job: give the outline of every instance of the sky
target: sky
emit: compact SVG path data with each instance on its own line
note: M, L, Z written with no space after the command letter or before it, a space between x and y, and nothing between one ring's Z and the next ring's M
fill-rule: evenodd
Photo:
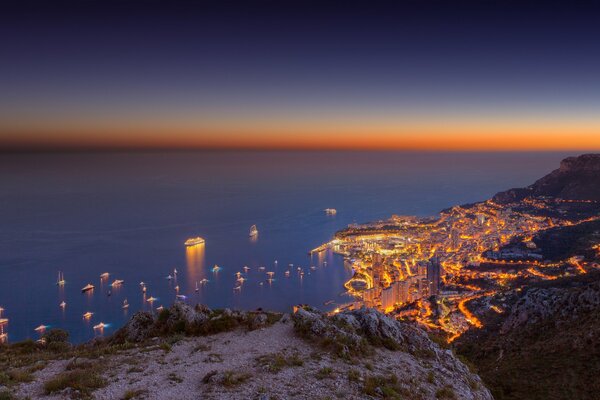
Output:
M188 1L127 1L29 2L25 0L0 3L0 150L151 148L260 148L458 150L600 150L600 7L592 2L462 1L329 2L293 1L198 2Z

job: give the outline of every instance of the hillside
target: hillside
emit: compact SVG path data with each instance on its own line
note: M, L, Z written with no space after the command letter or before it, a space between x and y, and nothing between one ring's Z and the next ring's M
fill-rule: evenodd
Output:
M594 272L585 275L532 285L521 292L515 291L497 296L491 302L508 310L505 314L488 313L483 319L484 328L468 332L456 342L458 352L472 361L497 400L529 399L533 400L574 399L586 400L598 399L600 384L596 378L600 372L600 273Z
M520 201L529 196L546 196L559 198L569 200L589 200L600 201L600 154L588 154L575 157L570 157L565 159L561 162L560 167L549 174L538 180L533 184L525 188L512 189L496 194L493 199L496 203L503 204Z
M47 335L47 344L22 343L0 348L1 381L12 394L5 393L3 399L18 398L175 399L363 399L367 398L454 399L492 399L478 376L472 373L450 351L441 349L420 329L398 322L372 310L360 310L329 317L315 310L301 308L291 316L259 312L213 311L201 306L194 308L182 303L177 303L157 316L142 312L135 315L127 325L110 338L74 347L64 342L64 336L57 332Z

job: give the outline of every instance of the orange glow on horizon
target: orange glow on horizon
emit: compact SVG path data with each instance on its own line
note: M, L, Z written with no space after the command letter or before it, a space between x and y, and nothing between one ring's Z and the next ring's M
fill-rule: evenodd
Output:
M488 123L476 120L468 123L457 121L408 122L403 124L359 122L335 123L328 121L299 121L286 123L282 121L256 122L233 121L226 123L207 122L202 124L180 122L170 124L166 122L124 123L120 122L91 124L76 123L39 126L38 124L4 127L0 123L0 148L87 148L198 149L207 148L254 149L375 150L485 151L536 150L591 150L600 149L600 122L589 121L574 123L567 121L559 121L552 123L536 123L529 121L498 122Z

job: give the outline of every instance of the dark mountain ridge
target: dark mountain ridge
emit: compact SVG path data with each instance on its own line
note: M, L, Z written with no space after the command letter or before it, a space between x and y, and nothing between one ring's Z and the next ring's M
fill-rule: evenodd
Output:
M533 184L525 188L516 188L498 193L493 197L493 201L500 204L504 204L521 201L527 197L536 197L543 196L554 197L569 200L589 200L600 201L600 154L585 154L575 157L569 157L561 161L560 167L549 174L538 180Z

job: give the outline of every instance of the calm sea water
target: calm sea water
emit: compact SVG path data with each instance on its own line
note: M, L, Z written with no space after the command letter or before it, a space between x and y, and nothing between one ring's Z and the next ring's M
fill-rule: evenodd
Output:
M503 189L527 185L558 166L565 153L503 153L471 154L367 152L196 152L188 153L40 154L0 155L0 304L9 323L4 328L12 341L39 337L33 329L41 324L67 329L75 342L94 337L93 326L101 321L110 325L105 334L115 331L137 310L151 308L141 295L140 280L148 285L147 295L158 298L153 307L170 305L175 299L177 285L190 303L204 303L213 308L226 307L288 311L294 304L307 303L324 309L324 302L344 303L343 284L350 274L339 257L329 254L311 258L306 252L331 238L335 231L353 222L366 222L398 214L431 215L451 205L482 200ZM121 278L126 282L108 296L109 287L98 278L102 272L110 272L110 282ZM234 291L235 273L246 265L251 268L241 291ZM206 245L186 250L184 239L199 235L206 239ZM253 242L248 235L251 224L257 224L260 236ZM270 285L259 266L275 272L275 279ZM56 284L58 270L63 271L67 285L60 289ZM97 286L93 293L81 294L81 288L89 282ZM326 216L322 210L331 206L339 211L335 217ZM205 278L210 280L195 293L195 282ZM177 282L164 279L177 268ZM81 315L89 310L95 314L89 323ZM295 264L289 279L283 275L289 264ZM131 305L127 312L120 307L126 297ZM211 270L215 263L223 268L215 275ZM295 270L299 265L306 271L302 278ZM63 299L68 304L63 311L58 306Z

